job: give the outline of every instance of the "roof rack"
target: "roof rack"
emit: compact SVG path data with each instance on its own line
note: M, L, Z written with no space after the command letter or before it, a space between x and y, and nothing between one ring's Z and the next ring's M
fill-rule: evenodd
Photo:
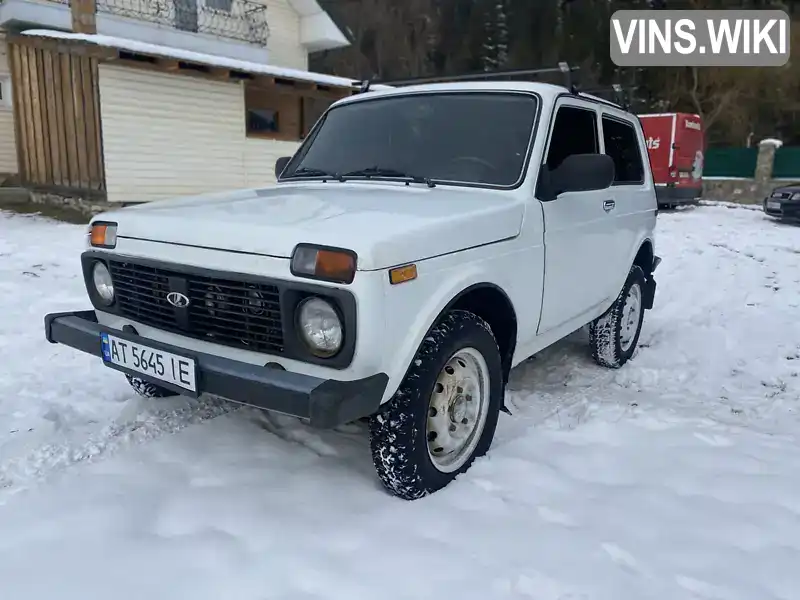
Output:
M355 82L355 86L359 88L358 93L368 93L372 84L378 84L396 87L421 84L488 80L501 79L527 78L554 73L562 73L565 80L565 85L573 94L577 93L577 88L572 80L572 73L580 69L576 66L570 66L565 62L561 62L555 67L536 69L511 70L483 72L449 76L437 76L388 81L381 81L365 80Z
M557 66L548 68L480 72L460 75L413 78L390 81L367 80L355 81L353 86L359 90L355 93L365 93L370 91L372 85L377 84L394 87L432 83L479 81L502 79L530 78L548 74L561 73L564 80L563 85L574 95L592 96L596 100L608 105L630 111L632 93L638 86L630 86L624 87L617 83L605 87L581 90L573 79L573 74L581 69L577 66L571 66L566 62L559 62ZM613 101L598 94L613 94Z
M627 111L631 111L632 98L632 94L638 86L629 86L625 87L615 83L609 87L581 90L579 94L592 95L597 99L607 104L615 106ZM615 100L610 100L598 95L611 92Z

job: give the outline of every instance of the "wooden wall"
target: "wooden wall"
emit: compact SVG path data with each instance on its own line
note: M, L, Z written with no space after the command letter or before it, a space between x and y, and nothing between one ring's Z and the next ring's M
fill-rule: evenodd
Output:
M105 179L99 103L97 57L59 53L54 49L9 43L9 52L14 100L17 146L20 174L24 185L54 191L90 193L105 195Z

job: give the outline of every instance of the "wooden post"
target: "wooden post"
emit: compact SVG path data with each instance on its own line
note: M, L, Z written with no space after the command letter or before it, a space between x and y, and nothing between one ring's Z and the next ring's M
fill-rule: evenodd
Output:
M93 34L97 34L96 19L96 0L71 0L70 2L72 21L72 28L74 33Z

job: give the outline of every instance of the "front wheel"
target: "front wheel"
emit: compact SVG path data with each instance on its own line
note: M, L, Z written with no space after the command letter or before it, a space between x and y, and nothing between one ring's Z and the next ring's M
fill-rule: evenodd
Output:
M493 439L504 392L504 382L500 352L492 331L486 322L470 312L455 310L446 315L425 339L397 393L370 420L370 441L374 465L381 481L390 493L403 499L414 500L441 489L470 467L475 458L487 453Z
M150 399L155 398L164 398L178 395L177 394L165 388L149 382L141 378L126 374L125 375L129 383L135 392L142 397Z
M618 368L625 364L633 355L637 345L643 321L644 311L644 302L645 276L643 270L637 265L633 265L621 292L610 308L602 315L590 323L589 330L590 342L593 358L599 365L609 368Z

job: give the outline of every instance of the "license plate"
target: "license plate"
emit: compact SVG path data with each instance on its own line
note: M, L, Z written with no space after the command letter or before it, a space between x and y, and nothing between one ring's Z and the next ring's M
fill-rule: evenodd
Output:
M101 333L101 341L102 355L104 362L132 371L143 374L193 392L197 392L196 369L196 360L181 356L122 339L106 333Z
M766 205L769 210L780 210L781 208L781 204L780 202L772 201L767 201Z

